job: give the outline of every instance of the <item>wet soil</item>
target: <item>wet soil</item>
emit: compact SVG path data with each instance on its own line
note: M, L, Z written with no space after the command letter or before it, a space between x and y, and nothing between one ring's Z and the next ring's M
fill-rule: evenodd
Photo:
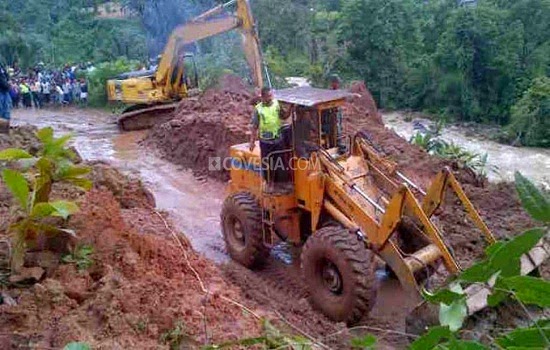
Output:
M86 342L95 349L134 348L145 349L170 348L168 333L177 329L180 334L178 342L186 348L197 348L205 344L218 343L261 335L261 326L257 315L264 315L260 309L253 313L244 312L243 305L248 303L241 295L240 289L227 282L217 266L195 252L186 238L178 234L165 214L156 211L153 197L138 179L128 177L105 163L94 161L86 164L92 168L91 177L95 187L88 193L63 186L54 186L51 199L72 199L79 204L80 212L72 216L66 226L78 233L78 245L91 245L93 264L89 269L79 270L72 264L59 264L59 259L64 253L56 251L29 252L28 256L41 255L38 259L26 259L29 268L38 264L46 270L46 275L27 287L11 286L2 289L4 297L8 295L15 305L0 304L0 343L3 349L28 348L60 348L74 340ZM12 137L3 144L7 147L15 146L22 134L23 146L35 140L24 138L33 128L21 127L11 131ZM12 198L1 188L0 208L8 208ZM1 227L5 227L8 215L0 217ZM5 238L5 231L1 230L0 239Z
M215 180L195 177L191 171L157 158L151 150L138 147L138 143L146 134L142 132L118 134L110 116L67 110L62 112L56 111L43 111L39 119L31 114L17 114L15 122L19 124L33 123L39 126L47 126L50 119L54 125L63 125L59 132L71 131L75 136L75 146L84 159L89 159L99 166L104 168L105 162L122 170L134 180L139 178L148 190L152 193L158 209L163 210L176 229L185 233L194 249L214 262L229 263L222 267L225 278L233 285L241 290L248 306L271 316L282 327L300 334L281 319L283 318L311 336L335 348L346 348L349 340L347 328L342 324L335 324L310 308L296 256L285 259L281 258L288 251L282 246L265 270L252 272L230 262L225 252L219 224L219 214L225 191L225 185ZM370 326L390 329L403 329L407 308L403 306L402 300L406 299L394 280L388 284L382 283L382 288L388 291L381 294L370 318L366 320ZM150 197L146 191L137 191L144 200L134 205L124 204L129 209L123 209L121 215L129 229L137 229L146 233L161 234L153 216L147 214ZM405 337L398 336L398 340L391 337L386 341L381 338L381 346L389 348L402 348L407 341ZM124 193L126 186L121 186L115 175L114 179L100 189L104 191L113 189L114 193ZM104 177L111 178L108 172L98 178L100 183ZM124 202L125 194L117 198ZM381 337L387 336L387 332L380 332Z
M394 131L386 128L370 94L363 83L354 83L350 90L356 95L344 107L344 130L350 136L359 132L373 143L381 154L397 163L399 170L426 190L439 171L446 167L451 169L495 236L500 239L511 237L536 224L523 210L512 183L491 183L454 163L433 157L420 148L411 145ZM227 174L221 177L219 173L207 172L207 157L225 157L229 146L247 141L246 127L250 113L249 92L246 88L231 81L227 90L223 85L192 101L184 101L174 119L153 129L149 134L145 144L160 150L162 156L186 167L190 167L199 174L205 173L214 178L227 178ZM281 270L276 263L264 271L253 273L231 264L226 267L227 273L235 283L249 289L252 283L260 285L247 291L252 299L271 304L282 310L296 310L295 314L305 314L306 310L300 309L300 302L287 305L282 302L292 295L294 301L308 298L300 282L299 274L291 267ZM441 211L435 219L442 231L447 244L452 247L459 265L466 267L483 257L486 244L481 233L466 216L466 212L454 194L448 194ZM325 327L318 317L309 322L301 320L303 326L323 336ZM392 315L391 329L402 330L402 325L394 320L404 318L399 316L408 313L406 305ZM384 324L387 314L374 311L370 317L376 318L367 320L367 324ZM382 289L389 288L389 295L399 296L389 302L399 304L404 298L395 291L400 289L385 285ZM284 282L264 287L265 279ZM283 291L281 302L277 301L279 291ZM440 281L448 276L433 276ZM188 154L185 149L194 149Z
M149 132L135 132L119 135L113 118L103 113L74 110L57 112L42 111L39 118L26 114L16 114L16 122L43 125L53 124L61 133L71 131L76 134L75 145L85 159L105 161L141 180L151 192L158 208L166 211L175 228L185 233L195 250L216 262L228 263L221 267L226 279L234 286L239 288L248 304L280 320L285 320L301 331L335 348L346 348L349 331L343 324L335 324L311 309L307 300L308 295L303 285L296 255L284 248L276 250L266 267L259 271L250 271L230 262L224 251L219 225L219 214L225 186L220 180L227 179L227 174L208 172L208 157L222 157L227 154L228 146L248 141L246 133L252 107L250 91L242 88L242 83L230 81L200 97L183 101L174 120L156 127ZM411 146L397 134L385 128L366 88L356 84L353 88L358 95L345 108L345 129L350 135L363 130L382 153L399 164L401 171L422 186L426 187L441 167L453 165L431 157L421 149ZM519 233L522 228L529 227L534 224L521 208L512 186L508 184L494 185L479 181L467 173L456 171L468 194L497 236L506 237ZM392 332L404 330L405 316L412 307L403 301L409 300L395 280L386 280L384 275L380 274L380 294L373 311L361 323L381 339L381 347L404 348L408 342L408 338ZM438 220L445 235L464 266L483 255L484 244L480 233L465 219L464 212L456 203L456 198L450 196L446 202L446 208ZM147 232L157 231L154 224L150 226L151 218L142 213L147 209L138 203L121 214L130 227L143 229Z

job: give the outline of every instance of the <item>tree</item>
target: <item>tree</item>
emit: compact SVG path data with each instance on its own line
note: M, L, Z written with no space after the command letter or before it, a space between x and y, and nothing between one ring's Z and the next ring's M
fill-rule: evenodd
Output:
M550 78L546 77L539 77L533 81L531 87L525 92L523 96L512 108L512 120L508 129L519 137L524 145L533 146L550 147Z

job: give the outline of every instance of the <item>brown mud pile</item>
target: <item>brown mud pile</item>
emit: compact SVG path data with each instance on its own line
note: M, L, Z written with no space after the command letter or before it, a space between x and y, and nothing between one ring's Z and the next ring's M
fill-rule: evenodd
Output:
M207 91L197 99L186 99L181 102L172 120L156 127L150 131L145 143L154 146L160 151L161 155L172 162L194 170L195 174L213 177L220 180L228 180L228 173L224 171L209 171L209 157L218 157L222 159L228 156L229 145L239 144L248 141L247 132L253 108L251 101L253 95L238 77L227 75L221 79L218 87Z
M510 237L535 224L522 209L512 184L488 184L470 171L458 168L456 164L430 155L422 149L409 143L384 125L374 99L363 82L352 83L350 90L354 95L344 106L344 129L346 134L351 135L362 132L382 154L399 165L399 170L423 188L427 188L437 173L446 166L451 168L488 225L498 238ZM208 157L227 157L230 145L247 142L247 127L252 109L251 100L253 96L239 78L227 75L221 81L219 87L208 91L196 99L182 100L174 119L153 129L146 140L147 144L156 146L163 156L175 163L193 169L196 173L224 180L228 179L227 171L208 171ZM458 258L466 264L483 253L483 239L480 232L465 218L464 211L458 204L454 196L449 196L446 202L446 208L439 218L446 237L455 250Z
M71 341L84 341L96 349L157 349L175 346L174 339L186 348L198 348L203 345L261 335L261 325L255 317L236 304L246 304L239 289L227 283L217 267L194 252L183 236L175 233L162 214L155 211L152 197L139 180L131 179L103 163L91 163L94 189L87 193L62 185L54 186L51 199L68 199L77 201L81 210L69 220L68 226L77 233L79 245L86 244L93 247L91 268L79 271L74 264L64 264L59 260L68 252L38 251L28 252L24 266L42 269L46 273L35 283L10 285L4 270L0 273L0 349L29 348L61 348ZM0 183L0 239L6 239L7 214L13 199ZM7 140L1 147L28 147L34 140L31 129L25 129L20 140Z
M81 242L93 246L94 265L89 270L79 271L72 265L61 265L49 272L45 279L27 289L13 289L7 291L17 302L16 306L0 305L0 331L2 343L16 347L31 341L39 347L59 348L71 341L77 340L87 342L95 349L132 348L157 348L162 346L163 334L179 328L183 335L183 343L193 348L208 342L219 342L260 334L259 323L251 316L245 316L242 309L222 299L240 300L240 291L226 284L216 267L205 259L195 254L184 239L177 243L166 226L166 222L153 211L147 208L122 209L111 192L93 190L82 200L81 213L71 218L70 227L77 231ZM191 266L199 273L200 277L210 288L209 295L204 294ZM143 220L149 224L146 228L140 224ZM185 253L180 249L179 244L183 246Z

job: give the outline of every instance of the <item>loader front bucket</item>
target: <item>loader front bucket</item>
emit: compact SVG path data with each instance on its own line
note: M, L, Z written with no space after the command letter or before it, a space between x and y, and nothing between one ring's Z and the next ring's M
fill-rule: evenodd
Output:
M406 333L419 335L425 333L428 328L439 324L439 305L432 304L426 301L424 301L408 314L406 321ZM529 275L550 258L550 245L545 236L535 247L521 257L520 261L521 265L521 275ZM469 317L484 309L488 306L488 298L492 293L490 285L477 284L473 284L465 288L466 302Z

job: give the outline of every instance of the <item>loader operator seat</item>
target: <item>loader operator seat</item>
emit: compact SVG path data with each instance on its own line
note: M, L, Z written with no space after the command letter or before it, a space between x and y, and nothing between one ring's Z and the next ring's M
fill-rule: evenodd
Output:
M296 110L296 118L294 126L295 148L297 156L301 158L309 158L311 153L316 150L320 142L316 110L309 108L299 106Z

